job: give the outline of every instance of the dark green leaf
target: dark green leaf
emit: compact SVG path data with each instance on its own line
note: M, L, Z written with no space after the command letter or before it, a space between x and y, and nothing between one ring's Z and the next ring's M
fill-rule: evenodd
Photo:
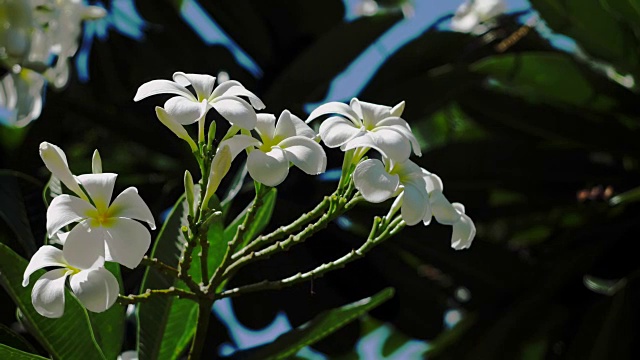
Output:
M14 233L20 246L24 249L25 253L30 256L37 250L37 247L31 229L30 223L26 206L30 206L25 201L22 190L18 182L28 180L24 175L14 172L3 170L0 173L0 218L4 220Z
M33 354L22 351L8 346L0 343L0 357L4 360L46 360L46 358Z
M392 297L394 293L393 288L387 288L373 296L341 307L323 312L307 323L278 337L275 341L267 345L246 351L239 356L251 359L283 359L291 357L304 347L311 345L322 339L380 305Z
M20 350L33 353L36 353L36 351L30 343L19 334L18 334L5 325L0 323L0 343L11 347Z
M0 243L0 281L19 308L28 322L32 333L53 358L66 360L101 359L105 358L96 341L87 313L71 293L66 290L65 299L65 309L63 317L56 319L45 318L36 312L31 302L31 292L33 284L38 277L44 274L44 269L32 274L30 285L22 288L22 277L28 262L4 245Z
M196 304L187 300L180 300L170 297L154 297L150 301L140 304L137 312L138 320L138 350L140 359L176 359L184 349L195 329L195 322L193 314L198 312ZM185 242L181 227L187 223L188 208L183 195L178 201L164 223L150 255L171 266L177 267ZM185 286L181 282L177 282L152 268L147 268L141 286L142 293L147 289L163 289L173 286Z

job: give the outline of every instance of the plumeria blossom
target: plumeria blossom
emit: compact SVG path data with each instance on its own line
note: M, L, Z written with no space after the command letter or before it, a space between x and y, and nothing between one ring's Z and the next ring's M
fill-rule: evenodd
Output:
M177 72L173 74L173 81L165 80L152 80L140 86L133 100L138 101L150 96L158 94L173 94L178 95L167 100L164 105L165 112L179 123L184 125L191 124L203 118L212 107L233 125L243 129L251 130L255 128L257 120L255 110L265 109L263 102L254 94L242 86L239 82L230 80L222 83L214 88L216 78L210 75L196 74L188 74L181 72ZM187 89L190 84L195 91L195 95ZM249 103L240 97L248 97Z
M466 2L459 6L452 20L451 25L452 30L460 32L471 33L481 33L487 31L487 27L481 24L490 20L505 12L506 8L504 0L467 0Z
M357 165L353 175L353 179L356 187L367 201L374 203L380 203L397 196L392 208L401 207L401 216L407 225L415 225L421 221L428 226L434 216L439 223L446 225L453 225L452 247L456 249L463 249L469 247L475 235L475 227L471 219L464 212L464 207L457 203L451 204L442 193L443 187L441 179L436 175L431 173L409 160L399 163L394 162L387 158L383 158L383 162L377 159L369 159L362 162Z
M343 150L348 150L358 148L373 148L395 161L402 162L409 158L412 150L416 155L421 156L420 146L412 132L408 123L400 117L404 109L405 103L401 102L392 108L385 106L360 101L356 98L352 98L350 105L338 102L331 102L320 106L312 112L307 120L307 123L323 115L332 114L340 115L330 117L322 122L319 129L320 136L325 144L330 148L339 147Z
M155 222L148 207L139 195L135 187L128 187L111 202L112 195L117 175L112 173L88 174L73 177L70 171L63 151L55 145L44 143L40 147L41 156L48 169L79 197L63 194L53 199L47 211L47 230L49 237L55 236L63 241L65 246L82 249L85 255L81 265L87 267L101 257L109 261L114 261L130 268L136 268L150 245L150 234L147 228L135 220L146 222L154 230ZM65 226L78 222L70 232L61 236L60 232ZM94 157L93 169L99 169L99 155Z
M83 248L66 246L61 250L49 245L45 245L40 248L31 259L24 273L22 286L28 286L31 275L36 271L48 267L59 267L47 272L38 279L32 289L32 303L36 311L43 316L51 318L60 318L64 312L66 279L68 278L71 289L77 298L84 307L93 312L102 312L110 308L116 301L119 291L119 284L115 277L103 267L105 258L100 257L92 263L87 263Z
M323 148L315 141L317 134L299 118L285 110L281 114L276 123L276 117L271 114L258 114L256 130L261 140L245 135L237 135L220 143L229 147L233 158L243 150L247 148L251 149L247 161L247 169L253 179L268 186L276 186L284 181L289 172L289 164L292 163L306 173L311 175L315 175L325 172L327 159Z

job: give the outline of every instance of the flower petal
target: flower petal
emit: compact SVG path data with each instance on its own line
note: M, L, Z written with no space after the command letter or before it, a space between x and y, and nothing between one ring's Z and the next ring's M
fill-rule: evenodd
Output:
M198 100L183 86L175 82L167 80L153 80L143 84L139 87L133 101L138 101L143 99L147 97L159 94L174 94L182 96L194 101Z
M405 101L401 101L401 102L394 106L390 111L391 116L394 117L400 117L402 114L404 110L405 106Z
M443 183L441 179L435 174L431 173L424 169L422 169L423 177L426 185L426 189L428 193L433 193L431 192L437 191L442 192L443 190Z
M101 212L105 212L110 204L117 175L113 173L103 173L99 174L87 174L79 175L77 178L82 185L89 194L97 209Z
M267 186L276 186L283 182L288 174L289 164L282 149L274 148L267 153L265 153L258 149L253 150L249 155L247 161L247 168L249 173L253 179Z
M331 148L342 146L360 134L365 134L359 130L361 129L355 127L353 123L340 117L331 117L322 122L319 129L319 134L325 145Z
M312 175L316 175L324 172L326 169L327 158L322 146L311 139L303 136L293 136L280 142L279 147L285 152L287 160L291 162L306 173Z
M207 102L198 102L182 97L177 96L171 98L164 103L164 108L168 115L175 121L181 124L186 125L191 124L197 121L205 115L208 109Z
M37 270L53 266L64 267L66 266L62 251L50 245L41 246L32 257L24 272L22 286L24 287L29 284L30 276Z
M399 176L395 174L391 174L387 173L383 164L379 159L368 159L358 164L355 169L353 175L353 179L356 187L367 201L374 203L379 203L385 201L393 196L398 188L399 184Z
M110 255L113 260L131 269L135 268L139 264L149 247L151 241L151 237L148 229L136 221L125 218L118 218L111 226L103 228L106 236L105 240Z
M148 223L152 230L156 229L155 221L151 212L148 206L140 196L137 189L134 187L129 187L119 194L110 206L108 211L109 217L122 217L134 219Z
M291 117L291 113L287 110L284 110L280 115L277 122L275 131L275 135L281 138L281 139L285 139L296 135L296 128Z
M193 151L197 151L197 146L185 128L175 119L168 114L162 107L156 106L155 109L157 117L162 124L172 131L175 135L184 140L188 143Z
M47 211L47 232L50 237L52 236L63 227L72 223L89 217L91 213L97 211L89 202L79 198L65 194L57 196L53 199Z
M255 94L248 90L237 81L228 81L222 84L231 85L226 83L234 83L234 86L229 87L222 93L218 96L240 96L247 97L252 107L258 110L261 110L265 108L265 104Z
M240 127L241 129L252 130L256 127L257 119L256 114L252 106L242 99L235 97L226 97L226 96L214 100L211 105L218 113L233 125Z
M244 151L247 147L252 146L257 146L262 145L260 141L250 136L239 134L241 135L236 135L220 143L218 149L220 149L225 145L229 147L231 154L231 158L234 159L240 152Z
M44 163L48 170L64 184L67 188L75 193L79 196L83 197L85 196L74 177L69 169L65 153L57 146L46 142L42 142L39 147L39 153Z
M110 308L116 302L119 292L119 285L117 280L111 272L102 267L89 270L84 270L70 277L70 286L76 297L87 310L94 312L102 312Z
M419 188L410 184L406 184L404 188L404 198L401 210L401 215L406 224L410 226L417 224L424 218L427 211L430 211L429 200L424 188Z
M461 214L460 220L453 224L452 238L451 241L451 247L456 250L460 250L465 249L470 247L476 233L476 229L474 224L470 217L465 214Z
M255 128L258 133L263 141L265 141L273 139L275 135L276 129L275 122L276 124L276 117L272 114L262 113L257 115L257 119L256 128Z
M89 221L84 221L77 225L68 233L63 250L64 257L67 263L72 266L79 269L89 269L104 262L105 254L105 247L104 242L105 236L104 231L101 227L91 228Z
M452 225L457 222L460 218L460 214L452 205L441 192L435 191L430 194L430 201L433 214L436 219L440 224L447 225Z
M184 87L188 86L189 84L193 86L194 90L195 90L199 100L203 100L208 99L212 92L213 88L215 84L215 77L209 75L203 74L188 74L181 72L175 72L173 75L173 80Z
M320 141L319 135L309 126L302 120L294 114L290 114L291 120L295 128L295 134L298 136L303 136L314 140L315 141Z
M329 114L338 114L348 118L352 122L354 126L359 127L362 125L358 115L349 105L343 103L337 102L330 102L320 106L313 111L311 113L305 122L308 123L317 118L318 117Z
M378 122L382 120L391 116L391 108L387 106L381 105L360 101L360 106L362 110L363 120L363 124L368 128L372 128L378 126Z
M65 300L64 295L66 278L70 272L68 269L64 268L50 271L44 274L34 285L31 296L33 306L40 315L50 318L58 318L62 316L64 312L64 308Z
M408 140L398 132L392 129L383 129L366 132L363 136L356 137L348 141L344 149L345 150L356 148L369 147L377 150L385 156L396 162L403 162L409 158L411 151L411 147Z
M398 117L390 117L378 122L377 127L380 129L388 126L399 132L409 140L412 146L413 151L417 156L422 156L420 145L415 136L412 132L410 127L408 123L404 120Z

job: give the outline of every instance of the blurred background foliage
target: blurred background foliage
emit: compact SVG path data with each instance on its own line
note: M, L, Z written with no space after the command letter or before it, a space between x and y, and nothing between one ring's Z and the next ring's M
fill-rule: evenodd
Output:
M458 253L449 247L449 228L437 224L408 228L358 262L305 285L274 292L251 294L220 305L210 329L209 358L271 341L290 326L299 326L321 311L369 296L389 286L396 288L395 296L370 314L297 355L305 358L378 359L428 358L439 359L625 359L640 358L634 339L638 339L639 262L634 247L640 228L640 111L637 79L640 75L640 3L636 0L555 0L507 1L507 10L479 34L453 32L449 24L458 0L373 1L235 0L113 0L90 3L104 6L110 12L106 18L86 24L70 82L64 91L47 91L41 118L22 128L0 127L2 180L1 203L0 237L25 257L36 249L20 246L26 222L35 239L44 239L44 207L40 196L48 175L37 154L38 143L46 140L65 148L75 172L89 171L92 151L99 148L106 171L119 173L119 187L136 186L159 219L181 194L184 168L197 171L188 149L156 120L153 108L159 100L131 101L140 83L166 77L177 71L226 76L239 81L263 99L272 114L288 109L302 117L323 101L348 101L353 95L365 101L389 105L407 101L404 116L420 139L424 155L414 161L443 178L448 198L462 201L479 230L472 248ZM373 215L383 213L383 206L364 206L304 244L265 263L252 264L232 281L238 284L282 277L335 258L359 245ZM283 225L311 207L335 186L331 174L312 179L294 170L279 191L271 227ZM9 297L2 293L1 322L9 328L17 320ZM126 291L135 291L143 270L124 271ZM251 197L250 182L241 191L237 212ZM339 168L340 153L329 150L329 168ZM136 340L128 338L124 345L133 349Z

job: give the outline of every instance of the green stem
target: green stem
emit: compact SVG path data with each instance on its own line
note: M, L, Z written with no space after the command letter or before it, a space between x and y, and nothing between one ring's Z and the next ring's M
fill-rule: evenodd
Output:
M378 234L379 226L381 219L376 218L372 227L372 231L366 242L359 248L350 252L334 261L320 265L312 270L275 281L264 280L264 281L235 288L224 291L216 296L217 299L228 297L234 297L249 293L266 290L280 289L313 279L321 277L326 273L334 270L342 268L347 264L362 257L374 247L390 237L398 233L405 225L401 218L395 219L391 222L390 226L386 228Z
M230 259L234 260L254 251L258 250L261 246L272 243L288 236L321 215L328 206L329 204L330 197L325 196L323 200L312 210L304 214L299 218L293 222L285 226L282 226L270 234L259 236L249 244L232 255Z
M196 330L189 352L188 359L191 360L197 360L201 358L203 348L207 338L207 334L208 326L211 315L211 308L214 300L204 299L200 299L199 303Z
M123 305L134 304L149 301L152 297L163 296L176 296L179 298L189 299L193 301L199 301L199 297L195 293L173 287L166 289L153 290L147 289L145 293L137 295L130 295L126 296L122 295L118 295L118 302Z

